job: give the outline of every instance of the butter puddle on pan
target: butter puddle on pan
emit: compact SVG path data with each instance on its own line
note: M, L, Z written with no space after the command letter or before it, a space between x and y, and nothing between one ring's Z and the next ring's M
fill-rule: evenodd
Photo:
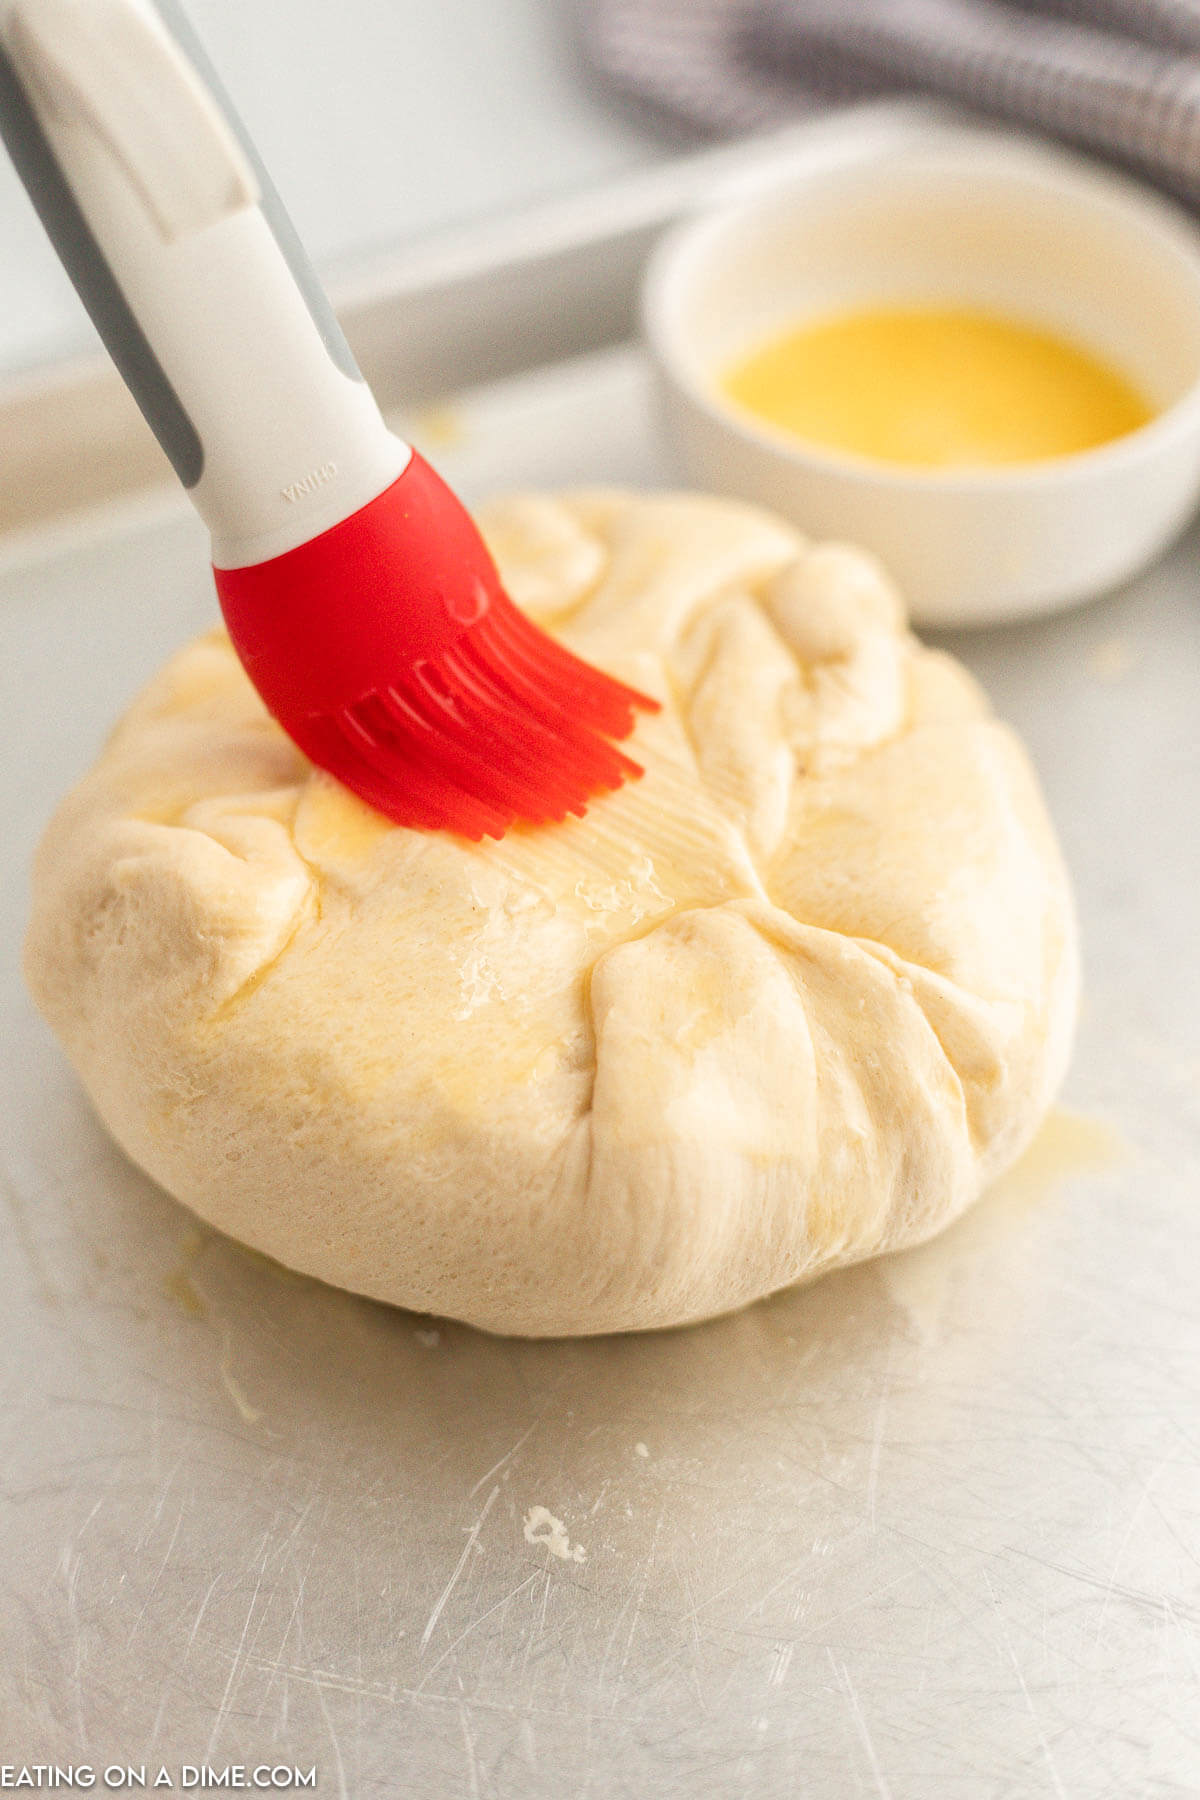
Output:
M881 1257L875 1265L887 1296L904 1316L913 1336L928 1348L941 1340L946 1312L956 1278L1007 1241L1016 1222L1056 1196L1065 1184L1088 1175L1104 1174L1120 1167L1133 1155L1133 1148L1108 1122L1057 1107L1049 1115L1024 1154L957 1223L929 1243Z
M163 1279L164 1290L188 1317L206 1323L217 1335L221 1345L218 1371L222 1385L244 1423L255 1424L263 1418L262 1410L251 1403L233 1371L234 1334L231 1322L217 1313L194 1279L194 1269L209 1240L196 1229L187 1233L180 1247L180 1263Z

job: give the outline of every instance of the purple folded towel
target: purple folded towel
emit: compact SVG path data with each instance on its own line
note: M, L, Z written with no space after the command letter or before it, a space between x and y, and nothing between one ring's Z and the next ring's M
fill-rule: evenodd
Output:
M1200 0L987 0L591 0L583 18L588 54L599 73L626 92L707 133L724 134L766 128L833 99L915 91L952 98L995 116L1053 134L1130 166L1194 201L1200 200Z

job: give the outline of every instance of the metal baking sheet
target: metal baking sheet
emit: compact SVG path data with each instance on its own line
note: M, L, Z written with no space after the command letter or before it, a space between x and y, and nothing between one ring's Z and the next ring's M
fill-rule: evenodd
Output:
M19 981L29 853L54 800L89 760L121 705L171 649L214 617L199 531L171 497L150 496L13 541L0 582L3 822L0 1305L0 1764L134 1764L183 1784L185 1769L315 1765L322 1795L459 1800L724 1800L724 1796L980 1800L1184 1800L1200 1793L1200 837L1200 535L1123 592L1060 619L949 641L1032 745L1076 880L1086 942L1086 1003L1065 1106L1027 1165L939 1241L688 1331L574 1343L508 1342L368 1303L279 1271L198 1225L109 1145ZM469 495L506 485L669 480L639 352L618 346L503 379L411 420L415 435ZM524 1524L537 1506L562 1524L531 1531Z

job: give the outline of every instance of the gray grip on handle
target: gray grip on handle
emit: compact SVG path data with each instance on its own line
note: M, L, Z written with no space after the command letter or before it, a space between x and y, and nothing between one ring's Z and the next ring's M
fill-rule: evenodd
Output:
M204 468L204 449L199 435L153 350L66 179L14 67L0 43L0 133L33 204L73 284L130 391L185 488L198 483ZM351 380L363 380L331 307L269 175L178 0L152 0L167 27L219 106L255 173L260 191L260 208L332 362Z
M204 451L199 437L125 297L61 169L8 56L0 44L0 132L15 167L67 273L138 406L185 488L195 486L204 470Z

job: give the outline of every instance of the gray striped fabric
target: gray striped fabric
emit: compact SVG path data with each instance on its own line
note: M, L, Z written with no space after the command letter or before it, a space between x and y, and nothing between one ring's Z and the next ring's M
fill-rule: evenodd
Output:
M1193 201L1200 201L1200 0L958 0L589 0L584 0L584 35L592 63L612 84L674 118L713 135L743 132L777 124L830 99L906 91L938 94L1061 137L1137 169Z

